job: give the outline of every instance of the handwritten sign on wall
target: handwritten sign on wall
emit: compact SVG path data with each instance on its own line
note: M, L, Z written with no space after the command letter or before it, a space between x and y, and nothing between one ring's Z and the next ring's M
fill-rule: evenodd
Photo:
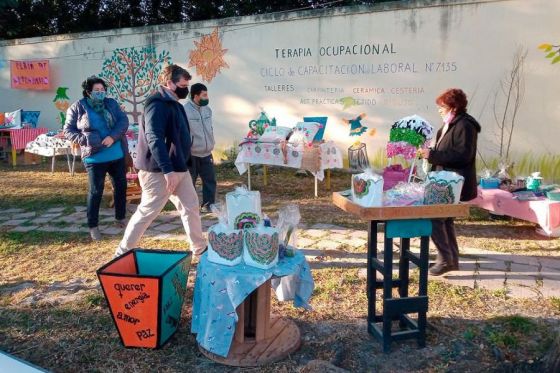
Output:
M10 61L11 81L11 88L14 89L37 90L50 90L50 77L49 60L34 60L32 61Z

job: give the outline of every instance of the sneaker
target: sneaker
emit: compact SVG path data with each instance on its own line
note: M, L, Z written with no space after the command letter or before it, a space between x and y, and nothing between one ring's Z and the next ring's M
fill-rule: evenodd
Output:
M127 224L126 219L122 219L120 220L116 220L115 222L115 226L119 228L124 228L122 229L126 228Z
M98 241L102 239L101 233L98 227L94 227L89 229L90 236L93 241Z
M193 256L196 258L200 258L207 250L208 248L207 245L204 249L198 252L193 252Z
M207 203L207 204L202 205L200 209L200 213L205 213L203 214L211 213L210 204Z

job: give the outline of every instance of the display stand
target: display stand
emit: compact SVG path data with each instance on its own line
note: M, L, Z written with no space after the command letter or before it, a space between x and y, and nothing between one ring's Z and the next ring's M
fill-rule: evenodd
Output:
M227 357L222 357L212 353L199 346L200 351L208 358L219 363L232 366L247 367L269 364L283 359L298 349L301 343L301 338L299 329L293 321L284 318L271 315L271 285L269 279L248 296L237 308L238 319L233 341Z
M367 275L368 319L368 332L373 335L382 343L384 352L390 352L391 342L415 337L420 347L425 346L426 315L428 308L427 288L429 257L429 241L431 230L431 219L455 217L464 217L469 215L469 206L460 204L454 205L433 205L365 208L356 204L341 193L333 193L333 203L343 210L369 222L368 231ZM409 296L409 273L410 261L418 267L420 272L417 296ZM393 238L401 238L401 250L398 271L398 278L393 278ZM377 235L379 223L385 223L383 262L377 258ZM410 241L411 237L420 237L420 256L410 252ZM376 313L375 303L377 289L383 289L381 314ZM399 321L400 331L392 331L392 321ZM395 298L392 293L392 288L398 288L399 297ZM414 320L407 315L415 313L419 316ZM377 272L383 278L377 281Z

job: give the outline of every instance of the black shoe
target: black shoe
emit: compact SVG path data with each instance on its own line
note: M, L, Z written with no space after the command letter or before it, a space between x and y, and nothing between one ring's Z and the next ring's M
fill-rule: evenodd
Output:
M210 204L206 204L202 205L200 209L200 213L207 214L207 213L211 213Z
M439 276L451 271L459 269L458 268L458 266L450 265L448 265L444 263L436 263L433 267L429 269L429 273L434 276Z

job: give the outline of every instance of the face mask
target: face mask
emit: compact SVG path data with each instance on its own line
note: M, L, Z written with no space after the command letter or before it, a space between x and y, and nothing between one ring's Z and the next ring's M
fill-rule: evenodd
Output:
M103 101L106 97L106 92L104 91L92 91L90 95L92 99L92 100L99 101Z
M209 103L209 99L202 99L202 97L199 101L199 106L207 106Z
M453 119L454 115L453 111L449 111L447 114L443 115L442 116L443 121L444 123L448 123Z
M187 87L182 88L177 86L175 90L175 93L179 99L184 99L188 96L189 90L189 88Z

